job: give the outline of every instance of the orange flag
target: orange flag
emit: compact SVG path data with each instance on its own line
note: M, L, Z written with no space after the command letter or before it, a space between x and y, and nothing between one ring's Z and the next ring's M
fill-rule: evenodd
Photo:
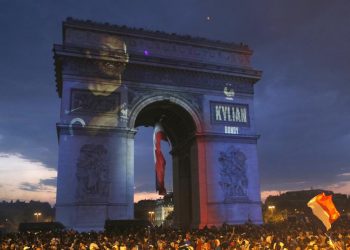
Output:
M319 219L320 219L325 226L328 231L331 227L331 224L335 221L340 217L340 215L335 206L332 200L332 195L327 196L323 193L316 196L310 200L307 204L312 210L313 214Z

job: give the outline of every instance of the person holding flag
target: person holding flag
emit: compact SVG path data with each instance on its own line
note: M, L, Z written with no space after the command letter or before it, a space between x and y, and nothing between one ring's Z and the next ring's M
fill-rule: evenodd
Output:
M323 193L312 198L307 204L312 210L313 214L323 223L327 230L327 231L331 228L331 224L337 220L340 216L340 215L335 206L332 200L332 195L327 196Z
M166 195L166 191L164 183L165 169L166 162L163 154L161 150L161 141L163 140L169 142L169 141L165 133L162 125L161 124L161 118L160 121L155 123L154 130L153 138L154 152L155 169L156 175L156 191L157 189L159 195Z
M336 221L340 216L340 214L337 210L332 200L332 195L327 196L323 193L320 194L312 198L306 205L312 209L312 213L323 223L326 228L327 232L331 227L332 223ZM330 236L325 233L330 242L329 243L333 249L342 249L340 248L334 244Z

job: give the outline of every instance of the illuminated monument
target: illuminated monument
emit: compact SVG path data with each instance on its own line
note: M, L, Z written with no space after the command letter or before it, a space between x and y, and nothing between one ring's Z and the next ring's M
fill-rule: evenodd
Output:
M257 137L254 126L254 110L253 106L254 84L260 79L261 73L250 66L251 51L246 45L221 42L132 28L68 19L63 23L63 43L54 47L54 55L58 95L61 99L60 121L57 125L59 149L56 219L68 227L80 230L102 229L106 220L133 219L134 175L134 137L139 126L152 126L163 116L162 124L168 135L172 145L175 221L179 227L200 227L213 225L245 223L248 219L255 223L262 223L260 200L259 172L257 154ZM153 171L153 166L149 166L149 171Z

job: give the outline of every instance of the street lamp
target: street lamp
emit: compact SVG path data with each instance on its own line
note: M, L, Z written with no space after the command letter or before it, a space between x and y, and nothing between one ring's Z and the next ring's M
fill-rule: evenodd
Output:
M271 212L272 214L275 208L275 206L273 205L269 205L268 208Z
M36 222L38 222L39 218L40 215L41 217L42 213L40 212L36 212L35 211L34 216L36 216Z
M153 221L154 215L154 211L150 211L148 212L149 216L149 219L152 223Z

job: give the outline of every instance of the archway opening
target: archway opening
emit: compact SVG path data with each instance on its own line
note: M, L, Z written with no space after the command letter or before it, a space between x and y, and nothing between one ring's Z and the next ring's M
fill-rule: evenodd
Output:
M148 220L157 225L159 225L163 223L164 218L168 217L168 213L173 213L169 210L173 209L173 205L169 204L165 213L158 215L160 209L156 210L156 200L164 198L156 192L155 170L155 166L153 152L153 132L154 128L152 127L138 126L137 133L135 136L134 157L134 201L135 205L134 210L134 217L138 220ZM166 142L162 140L161 145L162 151L164 155L166 163L165 176L164 181L167 192L171 196L173 192L173 179L172 158L170 152L172 147ZM168 222L164 222L165 225Z
M195 146L196 146L194 135L196 131L196 126L194 120L189 112L179 105L167 100L152 102L140 110L136 116L134 128L138 128L140 134L136 134L135 141L135 180L136 194L142 193L142 186L147 187L145 191L149 191L149 185L140 179L140 175L145 174L144 179L149 180L151 175L153 178L150 184L154 186L155 180L155 172L153 158L153 143L152 138L154 124L160 120L166 134L169 139L170 145L163 143L162 148L167 163L165 180L168 191L173 191L174 212L172 218L175 226L186 227L190 227L193 222L193 190L198 189L194 186L195 173L197 161ZM142 164L142 162L149 162L153 163L151 166Z

